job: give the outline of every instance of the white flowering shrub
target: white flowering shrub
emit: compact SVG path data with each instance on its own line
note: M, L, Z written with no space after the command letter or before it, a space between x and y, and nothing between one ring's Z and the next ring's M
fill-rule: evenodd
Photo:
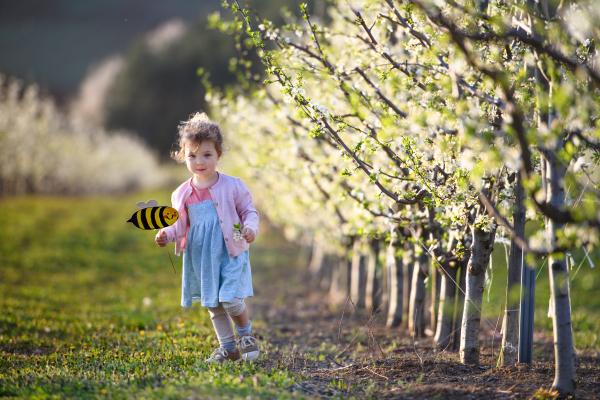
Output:
M31 194L80 195L116 193L134 189L153 187L163 184L167 177L159 165L156 156L141 140L125 132L109 132L71 117L59 111L51 100L40 95L35 85L24 88L18 80L8 80L0 74L0 196Z

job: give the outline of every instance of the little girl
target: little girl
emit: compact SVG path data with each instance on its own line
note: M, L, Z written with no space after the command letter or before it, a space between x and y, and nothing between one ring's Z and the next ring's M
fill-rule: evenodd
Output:
M179 150L172 152L172 157L179 162L185 162L193 176L172 193L172 206L178 210L180 216L176 223L160 231L155 238L157 245L164 246L175 241L177 256L183 249L182 307L190 307L195 301L208 308L220 345L206 361L221 363L225 361L254 360L259 356L258 344L253 334L244 299L253 295L251 272L249 260L249 243L254 241L258 233L259 217L248 189L241 179L220 173L215 169L223 151L223 138L218 125L210 120L205 113L197 113L186 122L180 125L177 146ZM235 323L240 345L238 350L232 325L232 319Z

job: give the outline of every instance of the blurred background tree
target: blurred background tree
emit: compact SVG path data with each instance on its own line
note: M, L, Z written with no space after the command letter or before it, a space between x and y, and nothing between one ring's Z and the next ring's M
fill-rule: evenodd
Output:
M168 158L170 149L175 140L177 124L192 113L201 110L207 110L208 106L205 100L205 89L198 71L206 71L212 85L222 88L235 81L235 64L232 60L240 55L234 39L215 30L207 29L207 17L203 17L186 27L182 20L172 20L165 23L154 31L136 40L126 55L123 68L108 91L104 104L106 112L106 126L110 129L123 128L137 132L157 151L162 159ZM253 3L258 13L265 18L280 23L284 20L279 10L283 7L298 8L301 2L296 0L268 0ZM264 69L259 63L254 63L252 73L263 74ZM317 0L320 15L324 14L324 0Z
M170 171L158 162L168 160L179 122L198 110L208 111L202 78L208 78L212 85L222 89L237 80L234 71L240 50L232 37L209 28L209 17L222 11L220 0L174 0L167 3L155 0L116 0L77 2L68 0L8 2L0 0L0 137L4 157L0 159L0 197L36 193L57 195L115 193L167 182ZM299 9L300 0L265 0L252 2L260 14L279 23L285 22L281 8ZM27 160L25 143L42 136L47 146L37 146L36 151L43 155L45 168L34 169L19 160ZM111 153L115 157L113 174L104 174L103 183L92 188L85 185L99 173L98 162ZM317 7L315 15L324 15L325 0L315 0ZM259 75L264 68L257 62L252 72ZM141 165L152 166L152 170L140 169ZM151 174L157 177L153 180L143 176Z
M222 11L221 0L178 0L166 2L155 0L115 0L80 2L66 0L9 2L0 0L0 71L6 76L20 78L26 85L37 84L42 94L50 94L61 108L68 107L72 112L89 121L109 129L124 129L137 133L165 160L174 141L177 124L194 111L207 109L204 89L197 72L200 67L209 74L212 85L222 88L235 80L235 75L229 71L230 59L238 55L232 38L207 28L207 17L210 13ZM282 23L281 7L299 11L300 0L264 0L251 2L259 14L278 23ZM312 0L307 2L314 15L324 16L326 0ZM258 65L255 72L260 72L262 68Z
M109 129L124 128L138 132L164 159L169 156L168 151L175 139L177 123L195 111L206 109L203 86L197 71L201 68L207 71L213 84L222 87L234 78L228 68L230 58L234 57L236 53L235 44L231 38L216 31L206 30L204 22L198 22L186 28L181 25L183 30L180 37L171 43L160 43L164 30L158 29L155 33L137 41L127 53L123 67L108 91L104 104L106 111L106 124ZM175 20L164 25L164 29L177 24Z

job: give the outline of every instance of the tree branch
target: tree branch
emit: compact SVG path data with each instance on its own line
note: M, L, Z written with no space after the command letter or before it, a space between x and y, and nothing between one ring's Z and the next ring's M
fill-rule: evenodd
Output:
M514 228L498 211L488 198L481 190L479 193L479 198L482 203L489 214L493 216L499 224L505 227L511 233L512 237L517 245L526 252L532 252L531 248L525 238L518 235Z
M407 114L399 109L396 105L391 102L372 82L366 75L363 70L357 67L354 70L360 74L363 78L374 90L379 97L389 106L396 112L396 114L406 119L407 115Z
M574 72L580 68L586 71L591 78L598 83L600 83L600 74L588 65L577 62L561 52L553 46L544 45L544 37L539 35L529 35L525 30L512 27L507 27L503 25L501 28L502 33L498 34L490 30L484 33L473 34L462 33L453 28L454 34L458 34L465 38L476 41L484 41L494 39L503 39L512 38L516 39L522 43L530 46L539 52L545 54ZM489 21L490 17L484 14L469 10L452 0L446 0L447 3L462 10L467 12L476 17ZM439 13L440 22L444 17ZM449 28L447 24L443 24L445 28Z
M597 151L600 151L600 143L594 142L583 136L582 132L581 131L577 129L578 130L573 130L569 132L569 135L576 136L580 138L586 145L592 148Z

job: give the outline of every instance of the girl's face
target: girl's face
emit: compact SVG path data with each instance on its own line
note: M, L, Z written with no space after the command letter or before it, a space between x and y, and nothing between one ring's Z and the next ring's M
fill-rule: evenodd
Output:
M204 140L197 149L194 150L186 148L185 152L186 160L186 164L188 168L195 176L194 181L199 183L209 181L215 178L217 174L216 172L217 162L220 158L213 142Z

